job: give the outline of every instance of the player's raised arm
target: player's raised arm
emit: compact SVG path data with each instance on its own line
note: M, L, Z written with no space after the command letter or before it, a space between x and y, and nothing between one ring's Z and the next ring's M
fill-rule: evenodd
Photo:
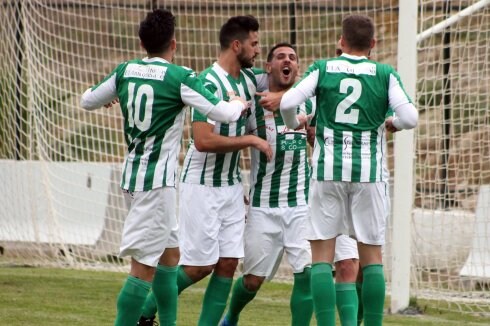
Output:
M87 110L94 110L99 108L109 103L110 103L118 97L116 87L116 72L114 72L104 79L101 83L86 90L82 96L80 103L81 107Z
M244 109L248 107L247 102L239 97L234 97L228 102L219 99L203 86L202 81L193 74L192 72L184 81L181 85L181 97L184 103L196 109L201 113L209 117L210 119L224 123L229 123L237 121L240 117Z
M283 119L287 127L291 129L295 129L301 124L296 114L296 108L303 103L309 98L315 96L315 91L318 83L319 73L319 68L315 62L308 70L300 81L283 95L280 104L280 111Z
M390 107L392 107L395 114L393 118L388 121L392 126L398 130L408 129L412 129L417 125L418 119L418 112L403 88L403 86L397 73L393 71L390 75L389 86L389 103Z

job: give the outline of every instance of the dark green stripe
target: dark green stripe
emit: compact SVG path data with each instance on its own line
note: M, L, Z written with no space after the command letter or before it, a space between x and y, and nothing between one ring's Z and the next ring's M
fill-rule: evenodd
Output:
M213 173L213 186L218 187L222 186L221 185L221 176L223 169L224 162L226 155L227 154L220 153L216 153L215 156L215 161ZM221 124L220 127L220 135L224 136L228 136L229 132L229 125L225 124Z
M201 174L200 180L200 184L203 185L205 184L205 175L207 164L208 153L206 153L206 155L205 160L203 164L203 168Z
M305 151L298 150L293 152L293 160L291 164L290 178L289 182L288 191L288 206L293 207L297 206L297 197L298 181L299 177L298 175L299 171L300 157L301 155L305 155ZM302 138L295 135L295 139L300 139Z
M243 87L245 94L247 102L248 100L249 102L252 98L250 94L248 89L248 85L245 78L243 74L240 74L240 75L239 79L241 84ZM239 95L238 90L237 88L237 95ZM243 70L242 71L243 73Z
M275 164L274 171L272 175L271 188L269 199L269 207L273 208L274 207L278 207L279 197L280 183L281 177L281 173L283 169L285 156L285 151L277 151L277 146L276 151ZM278 182L272 182L273 180L278 180Z
M317 146L320 148L320 152L318 157L317 166L317 180L322 181L324 181L325 177L324 175L325 165L325 141L324 128L317 125L315 133Z
M371 131L370 138L370 147L371 159L370 174L369 181L371 182L375 182L376 180L376 170L378 169L377 164L377 160L376 156L377 152L377 147L376 149L378 133L377 131ZM382 156L383 157L384 157L383 148L384 134L383 136L382 134L380 146L381 145L380 149ZM383 175L382 170L382 164L380 164L380 181L384 181L382 179Z
M351 182L360 182L361 170L361 133L359 132L353 132L352 135L352 163L351 178Z
M227 101L229 100L229 96L228 96L226 88L220 79L218 75L214 70L210 70L209 74L211 74L218 82L220 86L222 95L222 99L225 101Z
M182 180L184 182L186 181L188 170L192 160L192 157L193 151L190 158L189 158L187 166L185 168Z
M266 171L267 159L265 154L259 151L259 164L256 183L254 187L255 191L254 192L254 196L252 200L252 206L256 207L260 207L260 203L263 181ZM257 101L256 103L256 117L257 133L260 138L265 140L267 139L265 125L264 114L264 110L259 106Z
M161 147L165 133L165 131L163 135L163 136L156 139L156 136L154 141L151 155L150 153L148 161L147 170L144 179L144 191L151 190L153 187L153 181L157 163L158 163L158 159L161 151Z
M340 131L334 130L334 151L333 172L333 180L337 181L341 181L342 179L342 152L344 144L343 141L343 135L342 131Z
M131 177L129 187L130 192L135 190L136 184L137 174L140 163L141 156L144 152L144 142L140 141L135 147L135 151L134 149L135 155L135 159L133 162L133 164L131 172Z

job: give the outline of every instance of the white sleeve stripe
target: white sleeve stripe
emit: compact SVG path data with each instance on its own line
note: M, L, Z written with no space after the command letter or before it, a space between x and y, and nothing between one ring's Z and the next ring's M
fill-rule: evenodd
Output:
M181 96L182 100L185 104L194 108L198 110L201 114L207 115L213 109L214 105L210 102L203 96L199 93L184 84L181 84Z

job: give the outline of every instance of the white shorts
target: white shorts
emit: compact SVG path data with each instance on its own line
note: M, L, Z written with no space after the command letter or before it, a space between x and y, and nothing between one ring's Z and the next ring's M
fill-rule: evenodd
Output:
M178 225L176 215L176 189L172 187L163 187L147 191L140 191L131 193L124 191L125 199L129 201L130 205L129 211L125 221L121 241L119 257L130 256L141 264L156 267L160 257L166 248L174 248L178 247Z
M306 232L308 207L306 206L272 208L250 207L247 216L247 221L244 234L245 254L243 262L243 275L251 274L257 276L262 276L269 280L273 278L282 260L283 252L286 252L288 261L294 273L302 272L304 268L311 265L311 251L309 243L306 239Z
M344 260L349 259L359 259L359 257L357 245L357 241L353 239L346 235L339 235L336 239L335 250L334 263Z
M243 258L243 235L245 224L245 208L243 196L243 187L241 183L230 186L216 187L187 183L179 183L179 213L180 231L179 235L181 252L180 265L197 266L215 265L220 257L233 258Z
M310 183L309 206L310 220L307 239L311 240L332 239L341 234L350 235L362 243L373 245L383 245L385 241L385 231L389 207L389 199L388 186L386 182L368 183L338 182L332 181L319 181L312 179Z

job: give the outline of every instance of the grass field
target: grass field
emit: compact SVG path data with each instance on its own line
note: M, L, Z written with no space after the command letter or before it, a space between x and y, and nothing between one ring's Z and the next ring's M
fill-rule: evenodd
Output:
M121 273L22 267L0 267L0 325L19 326L31 325L44 326L71 325L112 325L115 312L115 299L127 275ZM270 282L266 284L253 302L247 306L240 319L240 325L289 325L289 297L291 289L291 284ZM490 320L475 316L454 314L428 309L423 313L415 316L389 315L385 317L385 325L415 325L419 326L430 325L490 325ZM195 325L199 313L201 300L205 289L205 280L182 292L179 301L178 325ZM423 307L431 305L427 301L416 302Z

